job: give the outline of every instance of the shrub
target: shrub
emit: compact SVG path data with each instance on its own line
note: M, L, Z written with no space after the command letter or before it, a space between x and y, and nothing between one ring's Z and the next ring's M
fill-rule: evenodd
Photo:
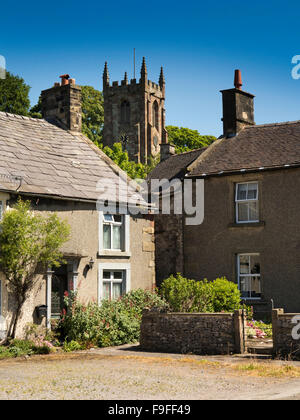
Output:
M223 278L218 278L212 282L213 300L213 306L215 312L222 312L220 311L229 312L241 308L241 295L239 290L237 284L227 280L224 276Z
M84 348L81 344L74 340L73 340L69 342L65 341L63 345L63 349L65 352L69 352L76 351L84 349Z
M91 303L84 305L78 301L76 294L72 294L65 298L67 309L60 321L58 327L62 337L67 343L72 341L80 343L81 346L94 345L102 347L125 344L135 342L139 340L141 318L143 309L155 307L165 307L165 302L155 293L139 289L128 293L116 300L103 300L100 307L95 303Z
M185 278L178 273L176 277L172 275L163 282L160 289L160 294L167 302L170 306L171 311L176 312L229 312L240 308L240 292L236 284L223 278L219 278L210 283L206 279L202 281L197 281Z
M172 275L163 282L160 290L160 294L167 302L170 306L170 309L175 312L213 312L212 301L212 290L211 283L206 281L200 282L185 278L178 273L176 277Z
M50 353L51 349L48 345L42 344L44 345L36 345L33 341L27 340L23 340L15 339L10 341L8 345L4 346L0 346L0 359L8 358L25 356L29 356L35 354L46 354Z

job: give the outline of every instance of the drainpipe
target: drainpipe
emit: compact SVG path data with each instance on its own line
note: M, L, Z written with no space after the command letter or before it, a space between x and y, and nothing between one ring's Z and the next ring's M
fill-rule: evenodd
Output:
M46 319L46 325L47 329L51 330L51 303L52 283L52 276L54 272L49 268L48 268L46 276L47 276L46 295L47 314Z

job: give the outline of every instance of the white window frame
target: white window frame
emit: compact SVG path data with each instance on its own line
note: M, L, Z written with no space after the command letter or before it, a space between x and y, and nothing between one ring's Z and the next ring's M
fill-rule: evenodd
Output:
M123 249L120 250L111 248L112 249L105 249L103 246L103 232L104 216L104 212L102 211L98 211L99 215L99 255L106 255L123 254L130 255L130 215L126 214L122 214L124 228L123 231L123 236L124 234L123 241Z
M241 292L241 283L240 278L243 277L259 277L260 281L260 294L261 292L261 272L258 274L241 274L240 269L240 257L243 256L259 256L259 258L261 254L259 253L240 253L242 254L237 254L237 267L238 283L238 287ZM241 299L246 300L261 300L261 297L241 297Z
M125 279L121 280L125 282L125 293L128 293L131 289L131 267L130 263L99 263L98 266L98 305L100 305L104 297L103 296L103 283L107 280L103 278L103 271L120 271L124 272L124 278Z
M236 183L235 186L235 195L236 219L236 223L240 224L251 223L257 223L259 222L259 218L256 220L249 220L249 205L248 208L248 220L239 221L238 210L239 206L237 205L240 203L245 203L245 204L253 202L257 202L258 210L258 215L259 213L259 185L258 181L250 181L248 182L244 182ZM247 186L250 184L256 184L257 186L257 195L256 199L246 199L244 200L238 199L238 186L241 185L247 185ZM248 192L248 187L247 188L247 194Z

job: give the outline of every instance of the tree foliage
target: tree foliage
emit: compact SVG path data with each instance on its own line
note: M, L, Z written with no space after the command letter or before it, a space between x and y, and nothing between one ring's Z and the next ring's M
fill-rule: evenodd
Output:
M99 91L90 86L81 86L82 92L82 132L99 147L101 147L102 137L102 133L104 121L104 116L103 97L102 92Z
M5 79L0 79L0 111L20 115L28 115L29 111L30 104L29 95L30 86L26 84L22 78L14 75L7 71Z
M103 150L106 154L109 157L123 170L133 179L145 179L148 173L156 166L159 161L159 156L156 158L150 158L148 164L137 163L133 161L130 161L128 155L127 151L122 151L122 143L114 143L112 148L106 146Z
M12 294L15 300L16 304L15 312L12 318L10 326L8 330L8 336L14 337L16 332L17 323L23 306L29 295L35 286L38 280L37 271L38 266L42 266L44 270L48 266L59 266L62 256L60 249L64 242L69 238L70 228L66 221L61 221L55 213L48 216L44 216L30 210L30 202L19 199L14 207L10 210L6 211L0 224L0 267L6 278L8 291Z
M208 135L201 135L197 130L193 130L188 128L172 126L166 126L168 134L168 139L169 143L173 144L177 147L175 148L177 154L208 146L214 141L216 140L216 137Z

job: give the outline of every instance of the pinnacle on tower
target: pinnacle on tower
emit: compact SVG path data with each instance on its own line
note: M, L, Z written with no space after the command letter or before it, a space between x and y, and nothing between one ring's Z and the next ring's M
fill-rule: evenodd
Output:
M125 83L128 84L128 81L127 72L125 72L124 79Z
M161 67L161 70L159 80L159 84L162 89L163 85L165 85L165 80L163 71L163 67Z
M143 57L142 65L141 70L141 80L147 80L147 70L146 66L145 57Z
M109 75L107 63L106 61L105 63L103 75L103 87L109 86Z

